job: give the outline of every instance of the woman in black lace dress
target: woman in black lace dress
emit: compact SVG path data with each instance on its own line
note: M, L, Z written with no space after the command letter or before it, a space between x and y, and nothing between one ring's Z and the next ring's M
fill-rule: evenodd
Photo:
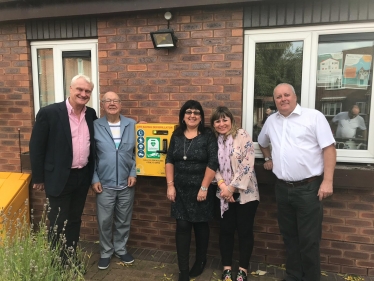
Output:
M189 280L189 277L196 277L202 273L206 263L206 255L208 246L209 234L209 226L208 222L213 216L213 212L214 196L215 192L214 187L210 185L215 175L218 165L217 151L218 149L216 138L213 132L204 126L204 112L199 102L192 100L188 100L182 107L179 114L179 126L172 135L170 144L167 155L166 162L167 197L172 202L171 207L171 216L176 219L176 242L179 270L179 281ZM189 272L189 252L192 227L194 228L196 245L196 261Z

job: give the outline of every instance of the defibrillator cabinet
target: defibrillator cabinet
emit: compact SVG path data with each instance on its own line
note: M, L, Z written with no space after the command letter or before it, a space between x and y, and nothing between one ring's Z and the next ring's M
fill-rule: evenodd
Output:
M136 169L137 175L165 177L165 161L167 152L170 142L171 136L177 125L164 123L145 123L136 125Z

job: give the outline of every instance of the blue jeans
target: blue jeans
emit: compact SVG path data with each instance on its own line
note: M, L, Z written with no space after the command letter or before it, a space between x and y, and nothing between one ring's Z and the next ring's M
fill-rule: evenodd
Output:
M320 252L319 250L322 230L323 210L323 206L317 195L322 179L323 178L319 178L311 182L301 186L293 187L279 181L276 183L275 190L277 203L279 227L287 250L286 271L287 274L286 281L320 281Z

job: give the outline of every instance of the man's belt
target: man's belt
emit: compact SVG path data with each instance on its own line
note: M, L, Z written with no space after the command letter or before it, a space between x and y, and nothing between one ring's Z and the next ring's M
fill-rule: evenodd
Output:
M286 181L279 179L277 180L281 183L287 185L291 187L296 187L300 186L305 185L316 180L320 178L322 176L314 176L309 178L308 178L298 181Z

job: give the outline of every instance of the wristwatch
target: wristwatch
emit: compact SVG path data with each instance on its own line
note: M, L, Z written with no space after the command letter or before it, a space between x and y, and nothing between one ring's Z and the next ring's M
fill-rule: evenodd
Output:
M201 186L201 190L203 191L207 191L209 189L207 187Z
M273 159L271 158L273 157L266 157L264 158L265 162L266 162Z

